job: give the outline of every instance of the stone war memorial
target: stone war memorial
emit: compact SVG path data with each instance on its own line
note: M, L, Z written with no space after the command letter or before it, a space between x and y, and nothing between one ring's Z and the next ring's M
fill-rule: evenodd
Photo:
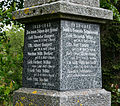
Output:
M13 18L22 23L25 24L25 34L24 51L23 74L23 78L22 82L24 86L18 90L14 92L13 103L14 106L111 106L111 93L102 88L101 58L100 35L100 26L105 24L107 20L108 21L113 19L113 15L112 11L100 8L99 0L25 0L24 3L24 8L20 10L13 12Z

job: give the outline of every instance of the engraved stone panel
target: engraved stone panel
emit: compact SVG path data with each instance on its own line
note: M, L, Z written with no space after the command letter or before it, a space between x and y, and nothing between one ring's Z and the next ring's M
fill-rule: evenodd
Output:
M59 1L64 1L68 3L72 3L84 5L95 7L99 7L99 0L25 0L24 3L24 7L28 7L40 5L49 3Z
M80 22L70 21L62 20L61 23L61 34L62 38L61 43L61 72L60 76L61 82L61 89L82 89L97 88L101 88L102 84L101 73L101 63L100 44L100 26L97 24L84 23Z
M22 23L25 24L25 35L23 71L23 87L13 93L13 106L20 105L29 106L27 105L38 106L97 106L111 106L111 93L106 91L102 89L101 61L100 44L100 23L104 23L108 20L113 20L113 12L110 10L99 8L100 6L99 0L24 0L24 8L13 12L13 19Z
M23 76L23 87L38 88L55 89L59 89L60 84L58 83L60 82L59 79L59 42L60 37L59 28L59 21L54 21L56 22L37 23L31 24L26 24L25 33L25 38L24 55L24 62L23 67L24 65Z
M69 90L82 89L101 88L102 84L101 74L100 43L100 28L98 24L85 23L81 22L74 21L60 20L51 20L51 21L43 23L26 24L25 37L24 58L23 82L23 87L46 89L59 90Z

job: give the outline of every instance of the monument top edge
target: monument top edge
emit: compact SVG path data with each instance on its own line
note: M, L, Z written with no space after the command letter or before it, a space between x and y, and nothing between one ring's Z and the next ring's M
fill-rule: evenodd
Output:
M110 10L108 10L96 7L92 7L88 6L75 4L71 3L61 2L54 2L56 3L52 2L54 3L40 5L27 8L24 8L20 10L16 11L13 12L13 20L17 20L18 21L22 20L22 22L27 19L32 18L32 22L34 18L35 21L36 19L39 15L39 19L38 19L40 22L40 18L44 19L46 15L48 15L52 16L52 20L54 15L57 18L69 18L74 17L72 18L76 19L76 17L80 19L80 21L82 17L90 18L94 20L99 20L99 19L104 21L105 20L112 20L113 18L113 12ZM61 17L62 14L66 15L63 17ZM50 17L47 17L47 19L50 19ZM58 16L55 14L61 15L57 17ZM28 22L27 20L25 23Z
M70 3L79 4L93 7L99 7L100 5L99 0L25 0L24 2L24 6L25 8L35 6L44 4L48 4L52 2L62 1Z

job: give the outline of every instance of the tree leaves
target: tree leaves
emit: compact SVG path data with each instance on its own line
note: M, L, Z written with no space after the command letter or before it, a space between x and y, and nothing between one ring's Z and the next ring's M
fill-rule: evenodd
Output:
M14 90L19 88L21 86L22 74L22 69L23 57L23 53L22 49L23 51L24 36L24 32L23 28L18 27L20 26L12 25L12 28L11 28L6 31L6 35L4 40L1 40L0 45L0 101L4 101L5 103L9 103L5 101L10 101L11 93L13 93Z
M120 4L118 4L118 6L117 5L117 4L119 0L100 0L101 4L101 7L104 8L109 9L113 11L114 19L114 20L119 21L120 21L120 13L118 9L118 8L116 7L120 6Z
M6 36L5 35L3 27L7 25L11 25L11 22L14 22L12 18L12 12L16 10L17 9L23 8L23 0L5 0L1 2L0 3L0 27L1 25L0 30L0 35L2 36ZM3 39L4 37L1 38Z

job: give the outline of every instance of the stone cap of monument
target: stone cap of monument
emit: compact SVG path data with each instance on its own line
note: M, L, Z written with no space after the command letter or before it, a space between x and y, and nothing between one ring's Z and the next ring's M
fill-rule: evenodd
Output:
M27 8L24 8L20 10L13 12L13 17L14 21L15 19L22 23L35 22L36 20L36 22L45 20L50 19L60 18L76 20L92 22L101 23L105 23L107 19L108 20L112 20L113 18L113 12L110 10L100 8L96 7L94 7L78 4L65 2L63 1L56 1L58 2L53 2L45 4L40 5Z
M77 4L85 5L93 7L99 7L100 3L99 4L99 0L25 0L24 2L24 6L25 8L28 7L40 5L49 3L59 1L63 1Z

